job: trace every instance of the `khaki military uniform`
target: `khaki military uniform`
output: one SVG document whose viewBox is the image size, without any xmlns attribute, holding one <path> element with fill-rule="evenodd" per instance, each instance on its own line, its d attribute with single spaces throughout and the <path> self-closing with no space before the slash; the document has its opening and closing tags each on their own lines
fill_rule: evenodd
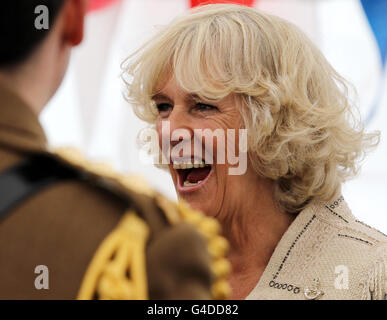
<svg viewBox="0 0 387 320">
<path fill-rule="evenodd" d="M 7 89 L 0 87 L 0 181 L 2 173 L 7 172 L 33 155 L 50 159 L 60 167 L 68 168 L 79 174 L 76 178 L 59 180 L 41 188 L 13 206 L 0 219 L 0 299 L 94 299 L 195 299 L 226 298 L 229 288 L 225 280 L 230 267 L 224 257 L 227 247 L 226 241 L 218 235 L 219 227 L 217 223 L 182 204 L 176 205 L 158 194 L 137 178 L 121 176 L 104 166 L 88 162 L 76 151 L 66 149 L 55 153 L 48 151 L 46 138 L 36 116 L 24 102 Z M 49 278 L 49 288 L 37 289 L 35 268 L 42 265 L 47 267 Z M 1 196 L 9 191 L 4 189 Z"/>
</svg>

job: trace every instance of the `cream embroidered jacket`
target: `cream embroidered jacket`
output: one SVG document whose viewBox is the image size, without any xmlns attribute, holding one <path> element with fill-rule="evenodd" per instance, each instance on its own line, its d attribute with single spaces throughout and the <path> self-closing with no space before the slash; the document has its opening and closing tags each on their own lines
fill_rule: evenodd
<svg viewBox="0 0 387 320">
<path fill-rule="evenodd" d="M 246 299 L 373 299 L 387 299 L 387 236 L 381 232 L 355 219 L 342 196 L 329 204 L 314 204 L 299 213 L 278 244 L 265 270 L 258 283 Z"/>
</svg>

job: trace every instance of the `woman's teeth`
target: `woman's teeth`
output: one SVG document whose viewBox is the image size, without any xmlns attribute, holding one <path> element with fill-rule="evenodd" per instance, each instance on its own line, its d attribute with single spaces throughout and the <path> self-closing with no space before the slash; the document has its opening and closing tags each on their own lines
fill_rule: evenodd
<svg viewBox="0 0 387 320">
<path fill-rule="evenodd" d="M 202 168 L 206 166 L 206 164 L 204 162 L 200 163 L 193 163 L 189 162 L 183 163 L 174 162 L 173 164 L 173 168 L 176 169 L 185 169 L 198 168 Z"/>
<path fill-rule="evenodd" d="M 192 183 L 187 180 L 185 180 L 183 186 L 187 187 L 185 186 L 195 186 L 201 183 L 203 181 L 201 180 L 197 181 L 199 182 L 193 183 Z"/>
<path fill-rule="evenodd" d="M 208 170 L 207 174 L 203 175 L 203 171 L 193 171 L 196 169 L 201 169 L 207 167 L 211 169 L 211 165 L 205 164 L 204 160 L 197 159 L 193 163 L 189 160 L 184 162 L 173 161 L 173 169 L 177 170 L 184 187 L 196 186 L 203 182 L 206 175 L 208 175 L 210 170 Z"/>
</svg>

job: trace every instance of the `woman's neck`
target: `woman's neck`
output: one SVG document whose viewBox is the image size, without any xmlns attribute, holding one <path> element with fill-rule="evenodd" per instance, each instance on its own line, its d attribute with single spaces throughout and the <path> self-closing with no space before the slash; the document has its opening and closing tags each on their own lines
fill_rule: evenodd
<svg viewBox="0 0 387 320">
<path fill-rule="evenodd" d="M 230 279 L 230 283 L 233 290 L 232 299 L 244 299 L 257 284 L 280 240 L 294 219 L 295 215 L 282 212 L 275 203 L 269 192 L 268 194 L 262 194 L 251 201 L 244 201 L 242 207 L 232 213 L 227 214 L 231 219 L 222 223 L 225 237 L 230 241 L 230 251 L 228 257 L 232 267 L 232 273 Z M 272 188 L 265 188 L 266 191 Z"/>
</svg>

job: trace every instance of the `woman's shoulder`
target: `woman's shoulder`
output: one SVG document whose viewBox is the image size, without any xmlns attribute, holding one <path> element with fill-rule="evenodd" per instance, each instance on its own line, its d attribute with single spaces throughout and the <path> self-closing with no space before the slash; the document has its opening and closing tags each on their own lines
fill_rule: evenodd
<svg viewBox="0 0 387 320">
<path fill-rule="evenodd" d="M 343 197 L 340 197 L 330 203 L 316 203 L 312 204 L 299 213 L 278 244 L 257 286 L 248 297 L 248 299 L 323 299 L 338 300 L 361 299 L 387 299 L 387 236 L 357 219 L 352 213 Z"/>
<path fill-rule="evenodd" d="M 355 218 L 350 222 L 347 228 L 341 230 L 338 235 L 345 250 L 341 253 L 347 255 L 351 258 L 354 265 L 354 269 L 358 269 L 359 281 L 359 288 L 361 292 L 360 299 L 368 299 L 387 300 L 387 235 L 375 228 Z M 353 242 L 352 246 L 348 247 L 343 242 Z"/>
<path fill-rule="evenodd" d="M 347 254 L 355 256 L 362 255 L 356 260 L 362 260 L 361 257 L 366 258 L 377 258 L 387 255 L 387 235 L 373 226 L 371 226 L 357 218 L 352 212 L 349 206 L 342 196 L 328 204 L 314 206 L 314 215 L 319 222 L 317 230 L 317 234 L 325 234 L 331 236 L 330 243 L 332 244 L 327 247 L 328 250 L 337 250 L 342 251 L 341 254 Z"/>
<path fill-rule="evenodd" d="M 348 205 L 342 196 L 329 204 L 321 205 L 315 207 L 315 216 L 319 223 L 318 231 L 316 229 L 316 237 L 325 238 L 325 244 L 320 253 L 321 258 L 326 260 L 332 271 L 334 271 L 333 282 L 336 292 L 346 288 L 351 292 L 350 296 L 359 299 L 387 299 L 387 235 L 375 228 L 361 221 L 353 215 Z"/>
</svg>

